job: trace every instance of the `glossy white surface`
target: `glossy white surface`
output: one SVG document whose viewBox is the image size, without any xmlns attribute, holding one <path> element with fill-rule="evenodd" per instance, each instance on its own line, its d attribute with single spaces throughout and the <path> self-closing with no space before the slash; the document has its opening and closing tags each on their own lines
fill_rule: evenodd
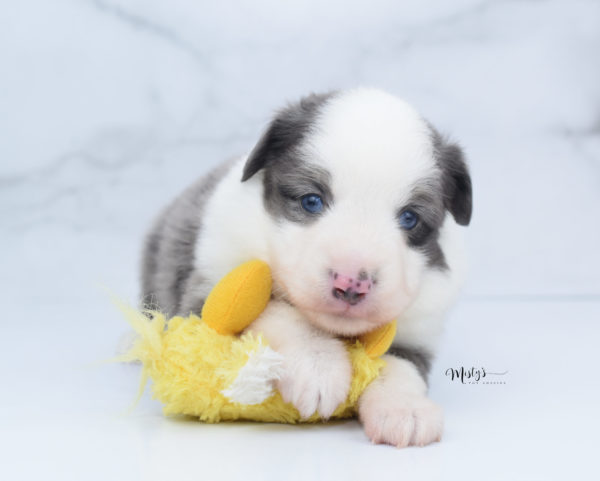
<svg viewBox="0 0 600 481">
<path fill-rule="evenodd" d="M 600 306 L 600 142 L 599 91 L 600 3 L 592 0 L 523 2 L 443 1 L 304 2 L 239 1 L 234 5 L 178 0 L 18 1 L 0 8 L 0 297 L 3 309 L 0 342 L 0 471 L 5 479 L 336 479 L 393 478 L 414 479 L 594 479 L 600 476 L 597 464 L 600 393 L 597 377 Z M 358 85 L 379 86 L 406 98 L 439 127 L 464 145 L 471 163 L 475 190 L 475 213 L 469 235 L 473 271 L 462 301 L 449 319 L 446 338 L 431 377 L 431 395 L 445 407 L 447 426 L 443 442 L 427 448 L 402 450 L 369 445 L 357 423 L 302 427 L 243 424 L 210 426 L 161 418 L 160 406 L 146 397 L 131 415 L 122 414 L 136 394 L 137 368 L 96 363 L 111 356 L 126 326 L 103 289 L 135 303 L 137 296 L 137 264 L 142 236 L 156 210 L 217 161 L 250 149 L 272 110 L 306 92 Z M 443 375 L 447 368 L 462 366 L 509 371 L 504 385 L 461 385 Z"/>
<path fill-rule="evenodd" d="M 58 305 L 26 309 L 0 339 L 3 357 L 0 449 L 4 479 L 96 479 L 100 480 L 167 479 L 324 479 L 501 479 L 597 479 L 600 472 L 597 462 L 600 394 L 596 373 L 600 360 L 598 349 L 600 302 L 477 302 L 462 302 L 449 319 L 444 346 L 432 371 L 431 396 L 445 407 L 446 425 L 443 442 L 424 448 L 399 449 L 370 444 L 356 421 L 314 426 L 263 425 L 250 423 L 206 425 L 192 420 L 163 419 L 159 404 L 146 396 L 132 413 L 125 412 L 136 395 L 138 367 L 95 363 L 110 351 L 123 324 L 110 306 Z M 502 381 L 506 384 L 463 384 L 444 375 L 446 370 L 463 366 L 508 373 L 502 376 L 487 375 L 483 380 Z"/>
</svg>

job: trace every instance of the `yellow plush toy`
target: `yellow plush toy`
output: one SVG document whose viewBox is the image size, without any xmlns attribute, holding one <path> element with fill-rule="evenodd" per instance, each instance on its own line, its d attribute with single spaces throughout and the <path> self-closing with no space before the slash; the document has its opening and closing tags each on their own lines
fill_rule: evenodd
<svg viewBox="0 0 600 481">
<path fill-rule="evenodd" d="M 320 421 L 318 412 L 304 420 L 292 404 L 285 403 L 275 388 L 275 383 L 281 374 L 283 357 L 270 348 L 264 338 L 247 333 L 237 336 L 264 310 L 271 296 L 271 274 L 268 265 L 261 261 L 250 261 L 236 268 L 218 283 L 207 298 L 202 311 L 202 316 L 174 317 L 168 320 L 161 313 L 152 312 L 152 321 L 142 312 L 126 308 L 126 316 L 139 336 L 129 353 L 121 360 L 142 362 L 142 389 L 149 377 L 153 382 L 153 395 L 164 404 L 164 414 L 169 415 L 181 414 L 194 416 L 205 422 L 244 420 L 290 423 Z M 338 407 L 331 418 L 345 418 L 354 416 L 357 401 L 364 388 L 377 376 L 384 363 L 379 357 L 389 348 L 395 333 L 395 321 L 360 338 L 346 341 L 354 372 L 350 392 L 345 402 Z"/>
</svg>

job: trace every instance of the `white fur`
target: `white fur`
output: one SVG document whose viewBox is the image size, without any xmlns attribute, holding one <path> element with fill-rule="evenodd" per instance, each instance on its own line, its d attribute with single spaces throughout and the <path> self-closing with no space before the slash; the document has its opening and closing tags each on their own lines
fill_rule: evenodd
<svg viewBox="0 0 600 481">
<path fill-rule="evenodd" d="M 347 398 L 351 380 L 352 368 L 344 343 L 333 336 L 325 334 L 307 323 L 294 307 L 282 301 L 272 301 L 259 318 L 250 326 L 249 331 L 263 334 L 274 348 L 283 355 L 284 369 L 277 385 L 284 401 L 293 403 L 303 417 L 306 418 L 317 412 L 325 419 L 331 416 L 338 405 Z"/>
<path fill-rule="evenodd" d="M 216 188 L 214 193 L 208 200 L 202 220 L 203 231 L 196 246 L 195 255 L 197 268 L 207 279 L 207 284 L 213 285 L 233 268 L 249 259 L 260 259 L 268 262 L 268 234 L 272 223 L 262 205 L 262 189 L 260 183 L 252 180 L 241 185 L 243 167 L 246 160 L 245 155 L 237 161 Z"/>
</svg>

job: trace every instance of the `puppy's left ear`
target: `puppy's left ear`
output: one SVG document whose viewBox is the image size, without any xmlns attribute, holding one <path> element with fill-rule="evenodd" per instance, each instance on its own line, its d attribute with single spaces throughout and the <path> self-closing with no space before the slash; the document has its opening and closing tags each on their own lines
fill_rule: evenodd
<svg viewBox="0 0 600 481">
<path fill-rule="evenodd" d="M 438 164 L 442 171 L 443 179 L 444 203 L 447 210 L 451 213 L 458 224 L 466 226 L 470 223 L 472 212 L 472 186 L 471 179 L 468 168 L 464 159 L 464 155 L 462 149 L 456 144 L 445 141 L 437 132 L 434 136 L 434 145 Z"/>
</svg>

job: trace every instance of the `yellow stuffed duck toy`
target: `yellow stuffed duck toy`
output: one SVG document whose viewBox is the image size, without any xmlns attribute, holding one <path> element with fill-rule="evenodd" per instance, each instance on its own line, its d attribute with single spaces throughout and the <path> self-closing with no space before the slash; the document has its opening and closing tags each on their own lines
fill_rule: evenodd
<svg viewBox="0 0 600 481">
<path fill-rule="evenodd" d="M 241 332 L 255 320 L 265 308 L 271 297 L 271 274 L 268 264 L 254 259 L 239 266 L 223 278 L 212 290 L 203 307 L 201 316 L 175 317 L 168 320 L 160 312 L 151 312 L 151 321 L 145 313 L 125 308 L 125 314 L 138 336 L 132 348 L 121 360 L 142 362 L 142 390 L 149 377 L 152 381 L 153 396 L 163 403 L 165 415 L 189 415 L 211 423 L 222 421 L 244 420 L 289 423 L 321 421 L 317 412 L 305 420 L 292 404 L 284 402 L 274 386 L 282 371 L 282 356 L 270 348 L 263 337 Z M 347 339 L 347 347 L 353 367 L 353 376 L 350 391 L 346 401 L 339 405 L 331 418 L 347 418 L 355 415 L 357 400 L 367 385 L 377 377 L 385 362 L 380 357 L 389 347 L 394 337 L 396 326 L 395 321 L 356 339 Z"/>
</svg>

